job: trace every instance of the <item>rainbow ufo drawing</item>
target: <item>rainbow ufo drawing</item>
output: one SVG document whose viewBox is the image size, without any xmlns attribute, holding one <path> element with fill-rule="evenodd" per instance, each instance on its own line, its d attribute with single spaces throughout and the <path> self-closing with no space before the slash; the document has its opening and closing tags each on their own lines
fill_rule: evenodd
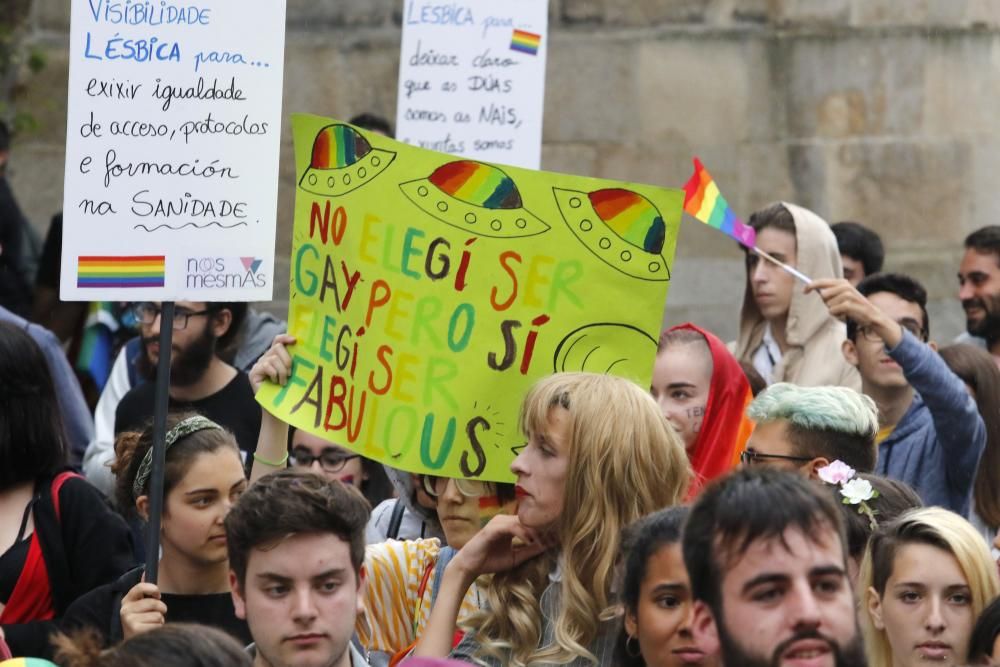
<svg viewBox="0 0 1000 667">
<path fill-rule="evenodd" d="M 499 168 L 470 160 L 460 160 L 441 165 L 429 177 L 400 184 L 401 190 L 415 205 L 438 220 L 468 233 L 495 238 L 515 238 L 532 236 L 546 232 L 551 227 L 525 208 L 520 195 L 512 179 Z"/>
<path fill-rule="evenodd" d="M 668 281 L 670 277 L 669 267 L 662 253 L 666 238 L 666 226 L 660 211 L 643 196 L 629 190 L 613 188 L 586 193 L 572 190 L 553 188 L 558 207 L 568 227 L 584 246 L 610 266 L 623 273 L 639 279 L 653 281 Z"/>
<path fill-rule="evenodd" d="M 386 169 L 396 156 L 395 152 L 373 148 L 365 137 L 351 126 L 343 124 L 334 124 L 323 127 L 317 134 L 313 142 L 311 162 L 299 182 L 299 187 L 308 192 L 326 197 L 334 197 L 344 195 L 364 185 Z"/>
</svg>

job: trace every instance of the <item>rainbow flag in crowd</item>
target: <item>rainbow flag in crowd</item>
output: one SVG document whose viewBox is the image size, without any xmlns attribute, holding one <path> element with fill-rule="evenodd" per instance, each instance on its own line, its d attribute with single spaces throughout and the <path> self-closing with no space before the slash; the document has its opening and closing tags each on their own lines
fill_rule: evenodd
<svg viewBox="0 0 1000 667">
<path fill-rule="evenodd" d="M 113 311 L 113 304 L 109 302 L 90 302 L 81 342 L 75 365 L 76 369 L 90 375 L 97 389 L 102 391 L 110 374 L 114 351 L 115 335 L 120 325 Z"/>
<path fill-rule="evenodd" d="M 683 188 L 685 192 L 684 210 L 700 221 L 727 234 L 748 248 L 755 248 L 755 230 L 744 223 L 737 217 L 721 194 L 714 180 L 696 156 L 693 160 L 695 171 Z"/>
<path fill-rule="evenodd" d="M 77 286 L 81 288 L 118 288 L 163 287 L 165 278 L 165 256 L 78 256 L 78 279 Z"/>
<path fill-rule="evenodd" d="M 541 40 L 541 35 L 521 30 L 514 29 L 510 49 L 530 55 L 537 55 Z"/>
</svg>

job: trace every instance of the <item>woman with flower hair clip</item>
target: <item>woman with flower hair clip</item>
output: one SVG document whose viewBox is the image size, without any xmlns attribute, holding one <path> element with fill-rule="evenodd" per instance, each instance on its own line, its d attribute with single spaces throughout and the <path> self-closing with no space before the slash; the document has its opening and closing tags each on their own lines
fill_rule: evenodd
<svg viewBox="0 0 1000 667">
<path fill-rule="evenodd" d="M 860 565 L 869 540 L 879 524 L 889 522 L 906 511 L 922 507 L 922 501 L 913 489 L 903 482 L 868 473 L 858 473 L 838 460 L 829 466 L 818 471 L 819 478 L 828 484 L 838 506 L 842 509 L 847 537 L 848 559 L 848 574 L 853 586 L 857 584 Z M 845 491 L 844 484 L 851 484 Z"/>
<path fill-rule="evenodd" d="M 142 566 L 125 573 L 116 582 L 94 589 L 71 606 L 62 622 L 63 630 L 69 632 L 86 627 L 93 628 L 107 646 L 171 622 L 189 622 L 218 627 L 246 645 L 252 641 L 246 623 L 235 616 L 230 590 L 228 558 L 223 518 L 248 485 L 236 439 L 218 424 L 195 413 L 168 415 L 167 423 L 160 546 L 159 576 L 157 584 L 145 582 Z M 117 506 L 148 519 L 153 430 L 150 424 L 140 433 L 123 433 L 116 443 L 117 458 L 115 466 Z"/>
</svg>

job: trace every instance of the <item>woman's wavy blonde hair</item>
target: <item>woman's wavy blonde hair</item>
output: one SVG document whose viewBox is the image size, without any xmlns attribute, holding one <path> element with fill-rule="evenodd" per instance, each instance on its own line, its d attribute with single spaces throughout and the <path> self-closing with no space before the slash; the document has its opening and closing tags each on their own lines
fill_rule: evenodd
<svg viewBox="0 0 1000 667">
<path fill-rule="evenodd" d="M 891 667 L 893 663 L 893 652 L 885 631 L 876 628 L 868 604 L 872 591 L 883 599 L 888 579 L 892 576 L 896 557 L 901 547 L 910 544 L 929 544 L 954 555 L 971 591 L 973 617 L 978 618 L 982 611 L 1000 592 L 1000 582 L 996 565 L 982 536 L 968 521 L 953 512 L 937 507 L 909 510 L 893 521 L 879 527 L 870 540 L 860 569 L 858 581 L 858 599 L 861 607 L 860 620 L 870 667 Z M 961 661 L 966 656 L 957 656 Z"/>
<path fill-rule="evenodd" d="M 503 664 L 518 667 L 543 663 L 566 664 L 578 658 L 598 662 L 588 648 L 600 632 L 600 623 L 614 615 L 611 590 L 622 529 L 645 514 L 682 502 L 691 474 L 684 447 L 647 391 L 622 378 L 586 373 L 558 373 L 540 380 L 529 392 L 521 407 L 520 426 L 526 437 L 547 429 L 551 409 L 565 409 L 569 415 L 569 454 L 563 509 L 556 529 L 560 547 L 505 573 L 495 575 L 486 590 L 489 609 L 469 620 L 467 627 L 479 644 L 482 655 L 498 658 Z M 554 621 L 554 644 L 539 648 L 543 621 L 539 600 L 557 561 L 561 564 L 560 607 Z"/>
</svg>

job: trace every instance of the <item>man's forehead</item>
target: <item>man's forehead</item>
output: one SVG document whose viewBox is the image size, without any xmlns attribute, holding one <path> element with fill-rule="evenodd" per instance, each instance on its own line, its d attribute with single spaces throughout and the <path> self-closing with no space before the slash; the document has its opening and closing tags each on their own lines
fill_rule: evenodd
<svg viewBox="0 0 1000 667">
<path fill-rule="evenodd" d="M 291 579 L 301 578 L 307 579 L 332 570 L 353 570 L 350 555 L 350 545 L 334 533 L 308 533 L 287 535 L 256 546 L 249 550 L 246 570 L 254 575 L 268 573 Z"/>
<path fill-rule="evenodd" d="M 789 526 L 783 533 L 766 536 L 746 542 L 744 536 L 737 536 L 726 544 L 717 543 L 716 548 L 724 572 L 736 574 L 741 580 L 750 579 L 764 572 L 794 574 L 808 571 L 818 566 L 843 565 L 844 556 L 840 535 L 825 521 L 817 521 L 808 534 L 796 526 Z"/>
<path fill-rule="evenodd" d="M 1000 272 L 1000 254 L 990 250 L 983 251 L 973 248 L 968 248 L 961 261 L 960 273 L 968 273 L 979 272 L 992 274 Z"/>
</svg>

